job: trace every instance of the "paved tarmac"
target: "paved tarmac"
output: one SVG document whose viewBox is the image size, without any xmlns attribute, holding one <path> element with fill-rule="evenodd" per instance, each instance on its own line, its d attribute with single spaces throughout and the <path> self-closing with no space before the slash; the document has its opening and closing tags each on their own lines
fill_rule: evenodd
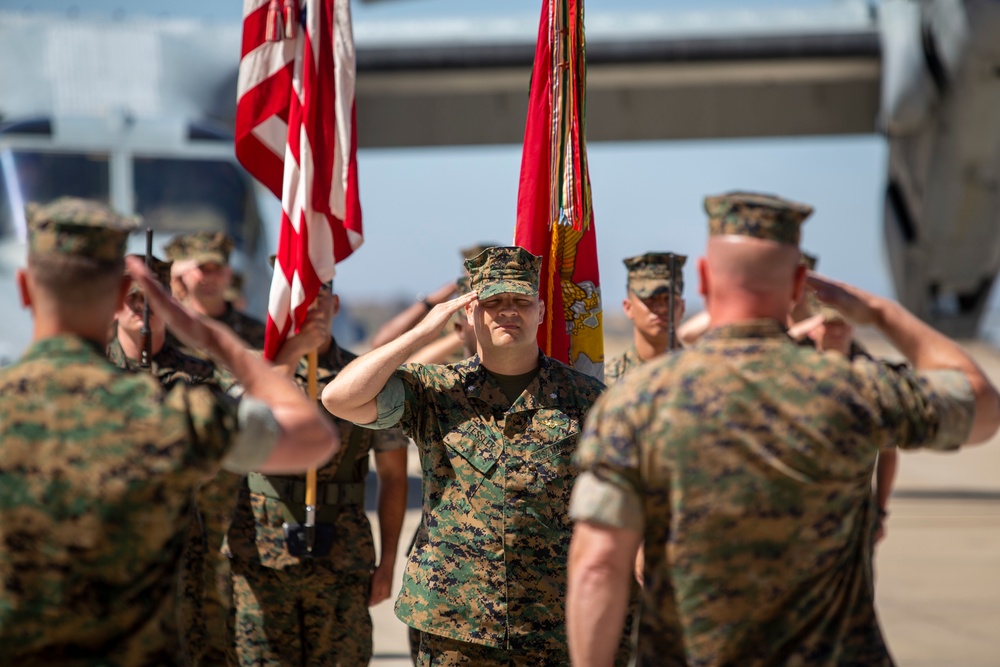
<svg viewBox="0 0 1000 667">
<path fill-rule="evenodd" d="M 900 452 L 899 471 L 889 509 L 887 536 L 876 551 L 876 585 L 877 607 L 891 652 L 901 667 L 997 667 L 1000 663 L 1000 435 L 988 442 L 952 453 Z M 1000 354 L 993 348 L 979 342 L 966 345 L 993 382 L 1000 387 Z M 873 352 L 887 357 L 890 351 L 875 338 L 868 343 Z"/>
<path fill-rule="evenodd" d="M 876 550 L 877 607 L 886 637 L 896 662 L 902 667 L 1000 667 L 1000 435 L 988 443 L 953 453 L 902 452 L 899 458 L 899 471 L 891 503 L 886 538 Z M 410 664 L 405 626 L 393 616 L 391 599 L 372 610 L 375 627 L 375 656 L 372 664 L 381 667 L 404 667 Z M 405 552 L 418 520 L 419 490 L 411 489 L 411 508 L 407 512 L 396 570 L 396 591 L 405 563 Z M 982 343 L 974 343 L 968 346 L 984 370 L 1000 386 L 1000 353 Z M 885 357 L 892 353 L 881 340 L 865 332 L 862 339 L 875 354 Z M 415 450 L 411 446 L 411 485 L 419 485 Z"/>
</svg>

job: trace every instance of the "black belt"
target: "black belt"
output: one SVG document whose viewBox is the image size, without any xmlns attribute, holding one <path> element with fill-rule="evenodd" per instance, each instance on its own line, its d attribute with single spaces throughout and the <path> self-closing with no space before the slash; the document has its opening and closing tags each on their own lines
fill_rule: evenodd
<svg viewBox="0 0 1000 667">
<path fill-rule="evenodd" d="M 288 503 L 305 504 L 306 483 L 304 479 L 268 475 L 252 472 L 248 476 L 248 485 L 251 492 Z M 365 483 L 326 482 L 317 484 L 317 494 L 316 503 L 321 506 L 362 505 L 365 500 Z"/>
</svg>

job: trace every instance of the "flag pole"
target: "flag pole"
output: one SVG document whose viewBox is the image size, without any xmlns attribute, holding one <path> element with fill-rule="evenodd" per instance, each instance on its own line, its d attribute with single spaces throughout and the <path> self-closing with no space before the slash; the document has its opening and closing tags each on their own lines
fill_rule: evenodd
<svg viewBox="0 0 1000 667">
<path fill-rule="evenodd" d="M 315 531 L 317 483 L 317 470 L 314 466 L 307 469 L 306 480 L 305 501 L 306 509 L 306 525 L 307 551 L 311 553 L 315 542 Z M 308 367 L 307 372 L 307 396 L 314 403 L 318 397 L 318 349 L 313 349 L 308 353 L 307 358 Z"/>
</svg>

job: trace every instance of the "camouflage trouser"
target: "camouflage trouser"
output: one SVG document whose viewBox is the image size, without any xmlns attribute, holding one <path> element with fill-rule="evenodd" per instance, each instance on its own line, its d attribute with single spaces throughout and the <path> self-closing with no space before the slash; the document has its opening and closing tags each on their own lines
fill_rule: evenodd
<svg viewBox="0 0 1000 667">
<path fill-rule="evenodd" d="M 207 546 L 199 517 L 194 517 L 185 536 L 185 544 L 178 575 L 178 594 L 176 614 L 180 651 L 184 658 L 183 665 L 198 665 L 208 643 L 204 612 L 204 578 Z"/>
<path fill-rule="evenodd" d="M 285 570 L 265 568 L 258 564 L 234 560 L 232 564 L 235 607 L 234 645 L 230 657 L 230 665 L 268 667 L 308 665 L 312 667 L 366 667 L 372 658 L 372 624 L 367 604 L 370 586 L 370 573 L 335 573 L 325 561 L 307 560 Z"/>
<path fill-rule="evenodd" d="M 553 650 L 541 650 L 517 651 L 513 649 L 490 647 L 443 637 L 425 632 L 421 632 L 417 667 L 451 667 L 455 666 L 474 667 L 565 667 L 570 664 L 566 646 Z"/>
<path fill-rule="evenodd" d="M 408 626 L 408 633 L 409 652 L 413 665 L 418 665 L 419 653 L 422 632 L 414 627 Z M 420 526 L 418 526 L 414 533 L 407 551 L 408 557 L 413 551 L 420 532 Z"/>
<path fill-rule="evenodd" d="M 408 635 L 409 649 L 411 660 L 414 665 L 418 665 L 419 654 L 422 632 L 416 628 L 408 627 Z"/>
<path fill-rule="evenodd" d="M 209 667 L 225 664 L 227 648 L 231 642 L 228 630 L 228 619 L 232 603 L 232 583 L 228 559 L 220 553 L 225 536 L 228 531 L 243 477 L 220 471 L 216 477 L 200 487 L 196 494 L 197 517 L 188 533 L 180 580 L 181 596 L 178 613 L 182 649 L 189 665 Z"/>
<path fill-rule="evenodd" d="M 458 665 L 569 665 L 568 654 L 554 655 L 547 651 L 544 659 L 532 651 L 530 655 L 516 655 L 513 651 L 488 647 L 426 633 L 409 626 L 408 631 L 411 658 L 415 667 L 432 667 Z M 637 636 L 634 630 L 638 625 L 638 613 L 641 593 L 638 584 L 633 580 L 630 594 L 629 607 L 618 649 L 612 667 L 628 667 L 632 662 Z"/>
</svg>

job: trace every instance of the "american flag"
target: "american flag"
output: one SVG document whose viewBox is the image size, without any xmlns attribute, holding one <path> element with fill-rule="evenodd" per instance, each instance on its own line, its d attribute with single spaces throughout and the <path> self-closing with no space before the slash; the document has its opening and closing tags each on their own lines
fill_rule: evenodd
<svg viewBox="0 0 1000 667">
<path fill-rule="evenodd" d="M 334 278 L 335 264 L 350 255 L 362 242 L 362 221 L 357 182 L 355 108 L 356 65 L 349 0 L 244 0 L 243 42 L 239 72 L 235 146 L 237 158 L 250 173 L 282 200 L 282 219 L 269 302 L 264 357 L 272 360 L 291 331 L 298 331 L 322 284 Z"/>
</svg>

